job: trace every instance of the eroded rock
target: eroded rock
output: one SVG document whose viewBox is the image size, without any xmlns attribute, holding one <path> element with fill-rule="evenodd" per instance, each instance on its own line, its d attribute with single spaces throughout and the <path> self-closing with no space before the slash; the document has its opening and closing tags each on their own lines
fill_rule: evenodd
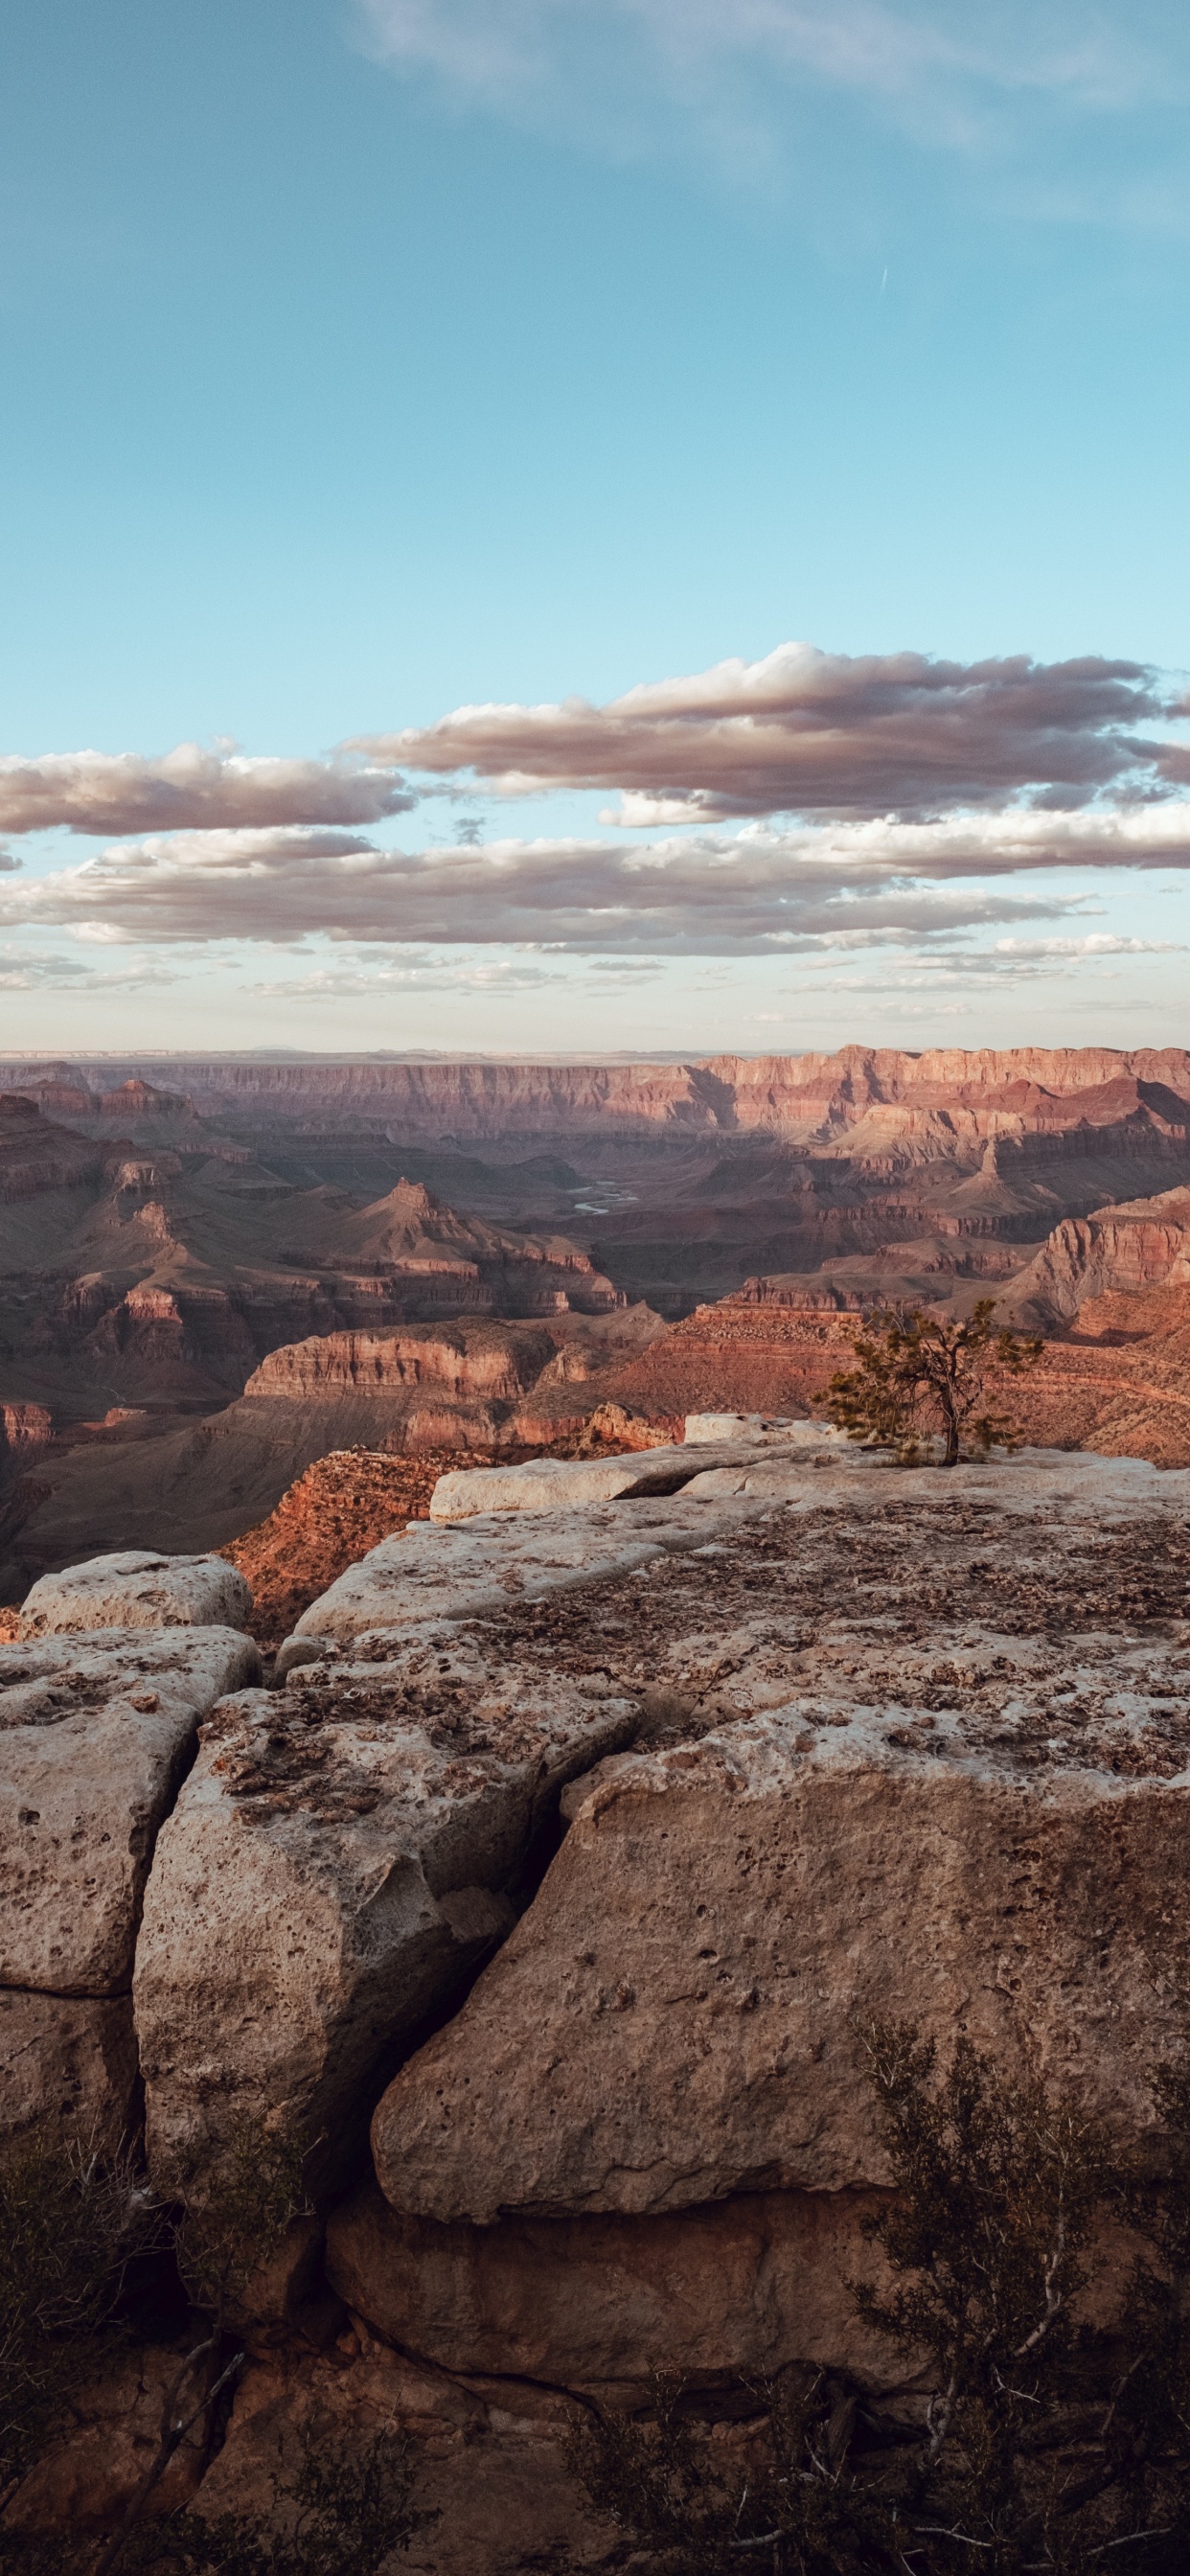
<svg viewBox="0 0 1190 2576">
<path fill-rule="evenodd" d="M 144 1550 L 131 1550 L 95 1558 L 42 1578 L 30 1589 L 22 1608 L 21 1634 L 30 1639 L 53 1633 L 84 1633 L 104 1629 L 156 1629 L 183 1626 L 245 1628 L 253 1600 L 246 1580 L 234 1566 L 217 1556 L 170 1556 Z"/>
<path fill-rule="evenodd" d="M 55 2137 L 65 2148 L 80 2138 L 102 2153 L 113 2153 L 130 2140 L 135 2125 L 138 2066 L 130 1997 L 70 1998 L 0 1988 L 0 2147 L 37 2128 Z"/>
<path fill-rule="evenodd" d="M 457 2375 L 515 2379 L 597 2394 L 604 2400 L 647 2401 L 654 2373 L 678 2373 L 706 2387 L 771 2374 L 797 2359 L 870 2373 L 884 2360 L 884 2348 L 857 2320 L 847 2280 L 877 2277 L 877 2259 L 864 2242 L 863 2222 L 881 2203 L 874 2193 L 757 2193 L 657 2217 L 600 2216 L 508 2219 L 488 2226 L 448 2225 L 397 2215 L 371 2179 L 331 2216 L 327 2245 L 328 2275 L 346 2304 L 403 2348 Z"/>
<path fill-rule="evenodd" d="M 715 1510 L 680 1493 L 672 1497 L 646 1497 L 627 1505 L 591 1504 L 538 1514 L 493 1512 L 470 1517 L 462 1523 L 413 1522 L 404 1534 L 385 1540 L 344 1573 L 303 1615 L 277 1657 L 279 1673 L 332 1649 L 345 1653 L 377 1631 L 374 1652 L 383 1659 L 389 1650 L 380 1632 L 397 1632 L 428 1620 L 488 1619 L 503 1613 L 511 1602 L 532 1600 L 573 1587 L 612 1584 L 658 1558 L 707 1544 L 747 1506 Z"/>
<path fill-rule="evenodd" d="M 226 1627 L 149 1632 L 137 1629 L 80 1637 L 50 1637 L 0 1646 L 0 1984 L 59 1994 L 101 1996 L 127 1992 L 143 1891 L 158 1830 L 192 1750 L 198 1721 L 229 1688 L 256 1677 L 260 1665 L 253 1641 Z"/>
<path fill-rule="evenodd" d="M 505 1613 L 504 1647 L 561 1671 L 598 1652 L 611 1681 L 648 1677 L 712 1731 L 625 1763 L 568 1800 L 575 1821 L 534 1902 L 455 2020 L 401 2069 L 372 2126 L 378 2177 L 395 2209 L 446 2223 L 577 2212 L 658 2213 L 745 2192 L 878 2188 L 887 2179 L 859 2037 L 874 2017 L 909 2017 L 949 2048 L 957 2031 L 1076 2090 L 1134 2143 L 1152 2123 L 1151 2066 L 1183 2048 L 1189 1979 L 1190 1556 L 1182 1478 L 1094 1459 L 1042 1459 L 983 1471 L 810 1470 L 806 1494 L 693 1553 L 641 1568 L 601 1601 L 581 1593 Z"/>
<path fill-rule="evenodd" d="M 136 2014 L 146 2089 L 149 2163 L 160 2188 L 174 2188 L 215 2151 L 240 2115 L 265 2118 L 319 2143 L 309 2171 L 319 2184 L 349 2170 L 367 2116 L 394 2057 L 512 1923 L 507 1895 L 554 1815 L 562 1782 L 632 1735 L 637 1705 L 598 1673 L 564 1680 L 489 1657 L 480 1634 L 428 1627 L 385 1639 L 386 1662 L 302 1667 L 283 1693 L 252 1692 L 225 1699 L 204 1728 L 200 1757 L 160 1838 L 136 1960 Z"/>
</svg>

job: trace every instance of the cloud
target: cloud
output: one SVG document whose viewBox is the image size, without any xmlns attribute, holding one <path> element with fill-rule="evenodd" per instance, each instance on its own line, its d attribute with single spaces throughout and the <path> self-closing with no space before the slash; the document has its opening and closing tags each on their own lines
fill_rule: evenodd
<svg viewBox="0 0 1190 2576">
<path fill-rule="evenodd" d="M 945 84 L 1052 94 L 1086 108 L 1113 109 L 1176 85 L 1181 43 L 1167 10 L 1147 38 L 1142 8 L 1115 22 L 1063 0 L 1039 8 L 1022 0 L 986 0 L 978 12 L 959 12 L 938 0 L 892 6 L 892 0 L 737 0 L 726 10 L 720 0 L 360 0 L 360 12 L 372 50 L 398 68 L 429 71 L 465 95 L 505 107 L 548 96 L 574 61 L 576 45 L 619 54 L 634 37 L 643 43 L 659 76 L 684 87 L 700 68 L 712 73 L 731 61 L 751 62 L 766 72 L 804 72 L 834 86 L 897 102 Z"/>
<path fill-rule="evenodd" d="M 757 662 L 730 659 L 702 673 L 640 685 L 601 708 L 580 699 L 536 706 L 490 704 L 461 707 L 428 727 L 355 740 L 348 750 L 438 778 L 463 776 L 505 796 L 561 789 L 622 791 L 621 823 L 649 827 L 791 812 L 810 817 L 929 816 L 943 806 L 998 806 L 1019 793 L 1071 808 L 1122 780 L 1151 792 L 1172 752 L 1169 743 L 1136 730 L 1169 712 L 1154 672 L 1137 662 L 1088 657 L 1047 665 L 1019 656 L 960 665 L 911 652 L 852 658 L 789 642 Z"/>
<path fill-rule="evenodd" d="M 0 991 L 37 991 L 50 990 L 77 991 L 156 989 L 177 980 L 175 975 L 160 967 L 157 961 L 131 962 L 125 967 L 101 973 L 87 966 L 82 960 L 68 956 L 37 954 L 11 947 L 0 950 Z"/>
<path fill-rule="evenodd" d="M 1047 870 L 1190 867 L 1190 800 L 1075 813 L 1012 810 L 925 823 L 870 822 L 785 831 L 753 825 L 734 836 L 705 834 L 635 846 L 603 840 L 517 840 L 412 853 L 378 849 L 359 836 L 312 832 L 222 832 L 155 836 L 106 850 L 79 866 L 0 889 L 0 927 L 55 925 L 96 942 L 255 941 L 287 946 L 312 935 L 385 947 L 430 945 L 539 946 L 606 957 L 619 952 L 721 955 L 771 952 L 827 937 L 842 940 L 881 931 L 923 935 L 1052 915 L 1069 908 L 1067 900 L 995 891 L 979 881 Z"/>
<path fill-rule="evenodd" d="M 953 0 L 731 0 L 543 0 L 356 0 L 365 48 L 400 74 L 429 77 L 454 101 L 555 132 L 567 124 L 622 151 L 656 151 L 675 124 L 742 165 L 749 146 L 779 150 L 793 105 L 832 93 L 851 100 L 932 150 L 967 155 L 1014 148 L 1083 117 L 1119 120 L 1157 100 L 1167 106 L 1187 94 L 1190 55 L 1185 26 L 1164 0 L 1139 0 L 1127 11 L 1090 11 L 1073 0 L 984 0 L 979 10 L 955 8 Z"/>
<path fill-rule="evenodd" d="M 248 757 L 229 749 L 206 750 L 184 743 L 159 759 L 86 751 L 29 758 L 0 756 L 0 830 L 21 834 L 56 827 L 92 836 L 145 831 L 307 825 L 361 825 L 410 809 L 415 800 L 390 768 L 374 769 L 343 755 L 330 760 Z M 0 868 L 19 864 L 3 853 Z"/>
</svg>

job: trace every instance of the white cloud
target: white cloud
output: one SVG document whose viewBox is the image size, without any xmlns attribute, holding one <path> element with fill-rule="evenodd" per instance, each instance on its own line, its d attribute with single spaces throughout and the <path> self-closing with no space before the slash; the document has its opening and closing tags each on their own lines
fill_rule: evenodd
<svg viewBox="0 0 1190 2576">
<path fill-rule="evenodd" d="M 1151 789 L 1185 752 L 1144 729 L 1174 713 L 1152 670 L 1135 662 L 1088 656 L 1046 666 L 1021 655 L 961 665 L 912 652 L 863 656 L 830 655 L 807 643 L 789 642 L 754 663 L 732 658 L 703 672 L 637 685 L 604 707 L 575 698 L 540 705 L 490 704 L 460 707 L 428 727 L 357 739 L 346 747 L 369 760 L 432 776 L 480 782 L 492 794 L 520 797 L 549 790 L 620 790 L 620 810 L 600 818 L 635 828 L 791 813 L 820 818 L 930 817 L 947 808 L 999 807 L 1018 794 L 1072 808 L 1111 786 Z"/>
<path fill-rule="evenodd" d="M 248 757 L 229 748 L 205 750 L 191 742 L 157 759 L 89 750 L 30 758 L 0 756 L 0 830 L 21 834 L 55 827 L 93 836 L 168 829 L 314 824 L 360 825 L 408 810 L 414 801 L 398 777 L 342 754 L 329 760 Z M 0 868 L 16 864 L 9 855 L 0 855 Z"/>
</svg>

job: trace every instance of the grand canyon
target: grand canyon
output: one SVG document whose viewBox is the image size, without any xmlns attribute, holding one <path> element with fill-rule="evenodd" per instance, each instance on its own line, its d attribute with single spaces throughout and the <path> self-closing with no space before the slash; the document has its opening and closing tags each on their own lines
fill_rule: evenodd
<svg viewBox="0 0 1190 2576">
<path fill-rule="evenodd" d="M 3 1387 L 0 1966 L 3 2143 L 113 2159 L 158 2212 L 199 2210 L 251 2140 L 301 2156 L 301 2196 L 224 2317 L 229 2394 L 161 2448 L 192 2325 L 167 2262 L 9 2490 L 5 2525 L 17 2554 L 115 2546 L 148 2476 L 161 2534 L 284 2522 L 308 2438 L 360 2464 L 399 2426 L 411 2505 L 390 2563 L 433 2576 L 670 2567 L 582 2466 L 582 2423 L 652 2422 L 674 2386 L 721 2469 L 747 2480 L 758 2418 L 807 2373 L 865 2420 L 878 2463 L 916 2421 L 886 2416 L 889 2358 L 854 2295 L 898 2186 L 863 2068 L 863 2030 L 905 2027 L 946 2054 L 960 2038 L 1015 2082 L 1054 2087 L 1100 2128 L 1122 2173 L 1154 2153 L 1154 2065 L 1184 2063 L 1190 2006 L 1183 1801 L 1190 1773 L 1190 1052 L 899 1052 L 851 1048 L 836 1055 L 592 1067 L 334 1062 L 6 1063 L 0 1076 Z M 947 1470 L 854 1446 L 825 1419 L 824 1390 L 874 1309 L 960 1320 L 992 1296 L 998 1320 L 1044 1344 L 1021 1398 L 1023 1448 Z M 1092 2275 L 1123 2279 L 1109 2224 Z"/>
</svg>

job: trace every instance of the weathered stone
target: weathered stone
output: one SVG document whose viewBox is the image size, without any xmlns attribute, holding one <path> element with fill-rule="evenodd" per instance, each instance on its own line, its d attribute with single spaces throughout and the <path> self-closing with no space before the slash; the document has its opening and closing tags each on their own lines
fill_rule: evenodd
<svg viewBox="0 0 1190 2576">
<path fill-rule="evenodd" d="M 35 2128 L 58 2138 L 64 2146 L 76 2138 L 109 2154 L 130 2137 L 134 2125 L 138 2068 L 130 1997 L 74 1998 L 0 1988 L 0 2146 Z"/>
<path fill-rule="evenodd" d="M 29 1639 L 53 1633 L 84 1633 L 107 1629 L 156 1629 L 183 1626 L 245 1628 L 253 1599 L 245 1579 L 232 1564 L 217 1556 L 169 1556 L 139 1549 L 98 1557 L 42 1578 L 29 1591 L 22 1609 L 21 1635 Z"/>
<path fill-rule="evenodd" d="M 284 1691 L 227 1698 L 205 1727 L 199 1759 L 159 1840 L 136 1962 L 136 2014 L 146 2088 L 149 2164 L 161 2188 L 174 2188 L 246 2112 L 320 2141 L 310 2172 L 319 2181 L 347 2171 L 376 2095 L 400 2048 L 512 1923 L 506 1896 L 555 1816 L 561 1784 L 634 1732 L 638 1706 L 596 1673 L 567 1683 L 489 1661 L 480 1635 L 426 1627 L 385 1639 L 386 1663 L 302 1667 Z"/>
<path fill-rule="evenodd" d="M 879 2370 L 887 2349 L 857 2319 L 847 2280 L 878 2277 L 877 2257 L 866 2246 L 861 2225 L 881 2201 L 874 2193 L 768 2192 L 655 2217 L 600 2216 L 508 2219 L 490 2226 L 446 2225 L 396 2214 L 370 2179 L 333 2214 L 328 2227 L 327 2273 L 346 2304 L 404 2349 L 459 2375 L 523 2378 L 547 2387 L 647 2396 L 652 2374 L 676 2372 L 707 2387 L 776 2372 L 796 2359 L 868 2373 Z"/>
<path fill-rule="evenodd" d="M 706 1461 L 692 1458 L 684 1446 L 661 1446 L 609 1459 L 564 1460 L 544 1458 L 515 1465 L 453 1470 L 439 1477 L 429 1508 L 432 1521 L 458 1522 L 482 1514 L 513 1512 L 568 1512 L 589 1506 L 641 1497 L 673 1494 L 687 1486 Z M 749 1463 L 760 1445 L 745 1438 L 721 1443 L 723 1466 Z"/>
<path fill-rule="evenodd" d="M 295 2366 L 281 2358 L 247 2368 L 237 2390 L 227 2437 L 200 2488 L 193 2510 L 212 2519 L 227 2512 L 263 2520 L 270 2531 L 289 2537 L 296 2517 L 291 2490 L 307 2443 L 328 2443 L 336 2453 L 364 2457 L 377 2437 L 401 2444 L 412 2436 L 413 2508 L 427 2520 L 394 2562 L 413 2576 L 526 2576 L 529 2569 L 608 2570 L 623 2567 L 623 2547 L 613 2527 L 595 2516 L 566 2459 L 566 2407 L 560 2400 L 529 2402 L 514 2380 L 490 2392 L 490 2404 L 440 2374 L 372 2342 L 362 2350 L 354 2336 L 343 2339 L 350 2349 Z"/>
<path fill-rule="evenodd" d="M 415 1522 L 402 1535 L 385 1540 L 345 1573 L 307 1609 L 278 1654 L 277 1669 L 283 1673 L 332 1649 L 348 1651 L 373 1632 L 397 1631 L 427 1620 L 486 1619 L 504 1612 L 511 1601 L 533 1600 L 572 1586 L 606 1585 L 661 1557 L 705 1545 L 749 1507 L 730 1503 L 716 1511 L 678 1496 L 644 1498 L 629 1505 L 589 1505 L 539 1516 L 519 1513 L 475 1515 L 463 1524 Z"/>
<path fill-rule="evenodd" d="M 193 1747 L 198 1721 L 224 1691 L 257 1676 L 260 1661 L 252 1641 L 231 1629 L 107 1630 L 90 1637 L 51 1637 L 0 1647 L 0 1734 L 4 1743 L 0 1789 L 0 1984 L 78 1995 L 112 1995 L 128 1988 L 143 1889 L 157 1832 Z"/>
<path fill-rule="evenodd" d="M 84 2535 L 107 2531 L 126 2510 L 159 2448 L 164 2407 L 184 2357 L 185 2346 L 146 2345 L 130 2353 L 109 2354 L 101 2373 L 72 2398 L 66 2419 L 5 2509 L 5 2528 L 28 2537 L 62 2534 L 76 2541 Z M 199 2422 L 183 2438 L 148 2505 L 149 2520 L 189 2504 L 204 2470 L 204 2430 Z"/>
<path fill-rule="evenodd" d="M 1082 1457 L 969 1472 L 812 1471 L 828 1507 L 814 1513 L 804 1496 L 694 1553 L 637 1571 L 596 1609 L 591 1594 L 490 1623 L 491 1650 L 540 1655 L 562 1674 L 598 1654 L 612 1682 L 647 1671 L 712 1732 L 623 1763 L 568 1801 L 575 1821 L 534 1902 L 455 2020 L 401 2069 L 372 2126 L 378 2177 L 396 2209 L 445 2222 L 586 2211 L 659 2212 L 747 2191 L 870 2188 L 887 2180 L 858 2033 L 874 2017 L 909 2017 L 948 2047 L 957 2031 L 1074 2089 L 1134 2142 L 1152 2123 L 1151 2066 L 1182 2048 L 1190 1972 L 1190 1561 L 1180 1477 Z"/>
</svg>

